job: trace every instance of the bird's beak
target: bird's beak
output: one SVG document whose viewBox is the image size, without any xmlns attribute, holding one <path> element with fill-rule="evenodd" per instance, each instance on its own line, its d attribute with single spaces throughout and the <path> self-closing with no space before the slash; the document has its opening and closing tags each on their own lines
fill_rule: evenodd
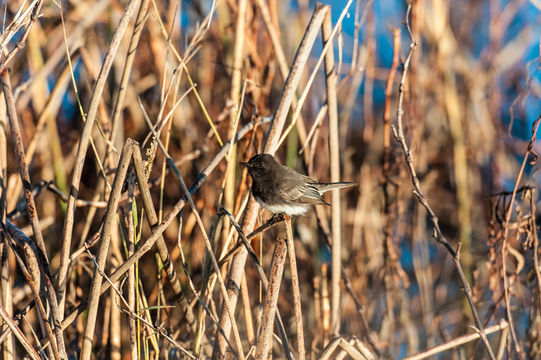
<svg viewBox="0 0 541 360">
<path fill-rule="evenodd" d="M 245 167 L 249 167 L 249 163 L 247 162 L 239 162 L 240 165 Z"/>
</svg>

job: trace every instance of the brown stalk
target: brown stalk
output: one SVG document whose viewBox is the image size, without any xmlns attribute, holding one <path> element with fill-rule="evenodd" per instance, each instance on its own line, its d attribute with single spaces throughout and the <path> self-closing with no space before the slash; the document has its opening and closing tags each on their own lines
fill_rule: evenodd
<svg viewBox="0 0 541 360">
<path fill-rule="evenodd" d="M 137 14 L 133 30 L 131 36 L 123 68 L 120 82 L 118 86 L 119 90 L 113 109 L 112 121 L 111 140 L 114 140 L 117 136 L 121 123 L 121 117 L 128 88 L 128 84 L 132 70 L 136 52 L 144 25 L 149 16 L 147 14 L 148 10 L 149 0 L 142 0 Z"/>
<path fill-rule="evenodd" d="M 340 296 L 341 252 L 342 248 L 341 235 L 341 223 L 342 225 L 340 193 L 338 189 L 331 192 L 332 197 L 331 220 L 332 242 L 331 279 L 331 330 L 334 335 L 340 334 Z M 330 178 L 331 182 L 340 182 L 340 154 L 338 114 L 337 96 L 336 91 L 337 78 L 335 70 L 333 47 L 331 43 L 331 49 L 325 53 L 325 74 L 329 127 Z M 322 28 L 322 37 L 324 47 L 329 41 L 332 43 L 331 33 L 332 29 L 331 14 L 328 12 L 325 17 Z"/>
<path fill-rule="evenodd" d="M 12 288 L 10 282 L 12 278 L 9 255 L 5 232 L 0 229 L 0 278 L 1 304 L 5 309 L 7 313 L 10 317 L 13 313 Z M 0 100 L 0 223 L 5 224 L 7 219 L 6 215 L 7 209 L 6 210 L 7 176 L 7 161 L 6 116 L 4 102 Z M 15 340 L 11 333 L 8 333 L 3 325 L 2 329 L 7 335 L 4 341 L 1 342 L 1 354 L 7 360 L 11 360 L 16 356 L 15 347 Z"/>
<path fill-rule="evenodd" d="M 405 161 L 411 177 L 411 181 L 414 188 L 414 192 L 420 204 L 426 209 L 433 224 L 434 231 L 433 235 L 435 240 L 443 246 L 450 254 L 467 298 L 472 312 L 481 338 L 491 359 L 495 360 L 495 355 L 486 336 L 483 324 L 478 313 L 473 300 L 471 288 L 464 274 L 460 261 L 459 250 L 460 252 L 460 244 L 457 252 L 453 249 L 442 232 L 439 226 L 439 220 L 429 204 L 420 187 L 420 183 L 414 166 L 412 154 L 404 136 L 403 122 L 404 110 L 403 105 L 405 84 L 413 52 L 416 46 L 409 24 L 409 18 L 412 7 L 409 3 L 406 14 L 406 26 L 411 40 L 409 52 L 404 63 L 403 72 L 399 87 L 399 93 L 397 113 L 397 127 L 392 126 L 393 133 L 395 138 L 399 143 L 404 154 Z"/>
<path fill-rule="evenodd" d="M 359 349 L 352 344 L 356 342 L 354 340 L 348 341 L 341 337 L 338 337 L 329 342 L 329 343 L 322 352 L 319 358 L 322 360 L 335 359 L 343 359 L 346 355 L 348 355 L 355 360 L 374 360 L 377 358 L 372 354 L 363 346 Z M 337 348 L 342 348 L 341 352 L 338 354 L 333 354 Z"/>
<path fill-rule="evenodd" d="M 32 291 L 37 308 L 47 335 L 49 339 L 55 359 L 61 359 L 53 332 L 49 322 L 46 309 L 41 299 L 40 295 L 39 282 L 37 284 L 33 279 L 32 272 L 29 271 L 19 255 L 14 249 L 12 249 L 13 253 L 21 271 L 22 271 Z M 8 230 L 7 233 L 12 239 L 17 244 L 24 249 L 25 256 L 31 268 L 38 268 L 35 247 L 32 246 L 32 240 L 24 235 L 24 233 L 8 220 L 6 226 Z"/>
<path fill-rule="evenodd" d="M 275 216 L 270 219 L 264 224 L 250 234 L 246 236 L 243 231 L 240 225 L 236 222 L 234 218 L 226 209 L 223 208 L 219 210 L 226 214 L 237 231 L 241 239 L 238 245 L 244 245 L 250 256 L 251 261 L 255 267 L 261 282 L 263 292 L 267 293 L 268 285 L 268 281 L 262 266 L 254 250 L 250 244 L 250 241 L 258 235 L 276 225 L 282 224 L 285 220 L 283 216 Z M 280 314 L 279 309 L 276 309 L 276 319 L 280 337 L 286 358 L 291 360 L 292 356 L 290 352 L 286 333 Z M 228 254 L 224 256 L 225 260 L 229 254 Z M 236 250 L 236 245 L 232 250 Z"/>
<path fill-rule="evenodd" d="M 135 187 L 135 179 L 133 175 L 128 179 L 128 202 L 125 209 L 125 216 L 127 223 L 127 254 L 129 258 L 135 251 L 136 234 L 135 229 L 133 209 L 135 199 L 134 195 Z M 132 265 L 129 270 L 128 275 L 128 308 L 134 311 L 139 311 L 136 308 L 136 282 L 135 265 Z M 130 317 L 128 322 L 129 332 L 131 359 L 134 360 L 138 360 L 137 331 L 136 320 Z"/>
<path fill-rule="evenodd" d="M 274 322 L 274 318 L 277 308 L 277 304 L 280 286 L 282 278 L 285 262 L 287 246 L 287 243 L 283 236 L 279 236 L 276 240 L 276 243 L 272 259 L 271 269 L 269 279 L 269 284 L 265 296 L 261 324 L 257 340 L 255 360 L 263 360 L 267 359 L 267 355 L 271 347 Z"/>
<path fill-rule="evenodd" d="M 51 317 L 54 327 L 57 345 L 61 356 L 66 357 L 63 334 L 60 326 L 60 322 L 58 306 L 55 289 L 51 282 L 50 272 L 47 254 L 42 234 L 32 189 L 31 181 L 29 175 L 22 138 L 15 108 L 10 81 L 9 72 L 6 68 L 2 73 L 2 87 L 7 108 L 7 112 L 13 140 L 20 178 L 24 189 L 26 205 L 26 209 L 34 234 L 35 242 L 43 256 L 40 260 L 40 270 L 43 275 L 43 280 L 47 289 L 47 299 L 51 308 Z"/>
<path fill-rule="evenodd" d="M 173 290 L 183 316 L 193 332 L 195 324 L 195 319 L 192 308 L 188 303 L 182 291 L 181 284 L 170 257 L 168 248 L 162 235 L 160 235 L 156 243 L 160 259 L 167 274 L 167 277 Z M 134 148 L 133 159 L 135 171 L 146 215 L 151 229 L 159 225 L 158 218 L 154 207 L 149 189 L 148 190 L 147 178 L 143 164 L 141 153 L 138 147 Z"/>
<path fill-rule="evenodd" d="M 291 221 L 291 217 L 287 216 L 285 218 L 286 238 L 292 284 L 292 290 L 294 303 L 295 319 L 297 334 L 298 358 L 300 360 L 304 360 L 306 356 L 305 354 L 304 333 L 302 310 L 301 295 L 297 266 L 293 234 Z"/>
<path fill-rule="evenodd" d="M 0 231 L 0 261 L 2 265 L 1 268 L 0 289 L 2 293 L 1 304 L 5 309 L 8 315 L 13 315 L 13 307 L 12 294 L 10 280 L 11 276 L 9 254 L 5 235 L 4 231 Z M 7 360 L 11 360 L 15 358 L 16 354 L 15 349 L 14 338 L 10 331 L 7 331 L 7 326 L 2 326 L 2 332 L 8 333 L 4 341 L 0 341 L 2 345 L 1 347 L 2 357 Z M 48 335 L 50 340 L 54 337 Z"/>
<path fill-rule="evenodd" d="M 179 250 L 181 259 L 185 274 L 188 280 L 188 284 L 191 291 L 194 297 L 196 297 L 201 307 L 208 315 L 211 319 L 215 326 L 217 327 L 218 331 L 223 332 L 223 329 L 221 329 L 217 319 L 202 298 L 198 293 L 192 280 L 190 273 L 189 265 L 185 257 L 184 252 L 182 248 L 181 237 L 182 223 L 182 219 L 183 218 L 179 217 L 179 226 L 177 238 L 177 246 Z M 200 345 L 202 336 L 197 336 L 194 342 L 194 352 L 198 354 L 200 353 Z M 228 343 L 229 346 L 232 350 L 234 352 L 232 344 Z"/>
<path fill-rule="evenodd" d="M 286 81 L 288 76 L 288 68 L 285 53 L 281 43 L 277 28 L 271 19 L 270 10 L 265 0 L 255 0 L 256 6 L 258 7 L 273 47 L 276 58 L 282 78 Z M 298 115 L 297 125 L 298 135 L 301 142 L 306 143 L 307 141 L 306 131 L 304 121 L 301 114 Z M 295 93 L 291 103 L 291 107 L 294 113 L 298 105 L 298 99 Z M 308 155 L 304 155 L 305 162 L 308 163 Z"/>
<path fill-rule="evenodd" d="M 94 332 L 98 310 L 99 300 L 101 292 L 103 277 L 100 270 L 104 268 L 106 263 L 112 231 L 116 223 L 116 217 L 118 205 L 121 195 L 122 189 L 127 173 L 134 147 L 138 144 L 133 140 L 128 138 L 125 143 L 123 148 L 118 166 L 104 219 L 104 224 L 100 236 L 100 241 L 98 251 L 96 258 L 96 268 L 95 268 L 89 295 L 87 317 L 85 325 L 84 336 L 81 351 L 81 360 L 87 360 L 91 357 Z"/>
<path fill-rule="evenodd" d="M 130 317 L 139 321 L 154 332 L 158 333 L 164 337 L 168 341 L 173 345 L 179 349 L 190 359 L 196 359 L 196 357 L 194 356 L 180 344 L 171 337 L 167 331 L 160 326 L 155 326 L 152 322 L 147 319 L 147 316 L 141 316 L 136 313 L 128 308 L 128 303 L 122 295 L 122 292 L 116 287 L 111 279 L 107 277 L 103 270 L 99 267 L 95 268 L 100 272 L 102 277 L 106 280 L 109 285 L 108 289 L 110 289 L 116 293 L 119 299 L 127 310 L 123 309 L 121 310 L 125 313 Z M 89 255 L 95 263 L 96 261 L 89 252 Z M 146 310 L 144 315 L 148 315 L 148 310 Z M 115 304 L 115 306 L 119 306 L 121 304 Z M 146 307 L 149 304 L 145 304 Z"/>
<path fill-rule="evenodd" d="M 30 342 L 19 328 L 14 321 L 9 315 L 4 307 L 0 305 L 0 316 L 7 325 L 18 340 L 27 352 L 28 355 L 34 360 L 41 360 L 41 358 L 32 346 Z"/>
<path fill-rule="evenodd" d="M 160 146 L 162 151 L 166 157 L 169 164 L 173 169 L 181 185 L 181 187 L 184 192 L 193 213 L 202 232 L 206 247 L 212 261 L 212 264 L 216 273 L 224 299 L 224 304 L 231 322 L 236 342 L 238 354 L 240 359 L 243 360 L 244 356 L 242 348 L 242 343 L 235 319 L 234 314 L 234 309 L 227 295 L 227 289 L 221 275 L 220 269 L 211 245 L 210 241 L 206 232 L 198 211 L 193 201 L 190 193 L 184 181 L 182 176 L 176 167 L 173 161 L 163 146 L 160 140 L 156 138 Z"/>
<path fill-rule="evenodd" d="M 237 8 L 237 13 L 233 55 L 231 88 L 230 95 L 232 105 L 232 109 L 230 116 L 228 133 L 230 140 L 236 132 L 242 111 L 242 103 L 240 102 L 242 73 L 244 56 L 245 29 L 247 6 L 247 0 L 239 0 Z M 234 144 L 230 150 L 228 156 L 228 164 L 226 174 L 224 192 L 224 207 L 228 209 L 233 209 L 235 198 L 235 189 L 237 162 L 237 148 Z M 223 234 L 224 238 L 228 236 L 229 230 L 229 223 L 225 222 L 223 228 Z"/>
</svg>

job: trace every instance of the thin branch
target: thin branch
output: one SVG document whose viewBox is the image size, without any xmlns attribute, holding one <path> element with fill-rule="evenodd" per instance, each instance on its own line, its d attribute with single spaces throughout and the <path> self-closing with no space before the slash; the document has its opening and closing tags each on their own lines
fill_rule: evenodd
<svg viewBox="0 0 541 360">
<path fill-rule="evenodd" d="M 407 76 L 410 65 L 413 52 L 417 44 L 412 34 L 409 21 L 412 5 L 408 4 L 406 16 L 406 26 L 411 40 L 410 49 L 403 66 L 403 72 L 399 88 L 399 93 L 397 113 L 397 127 L 392 126 L 395 139 L 399 142 L 404 154 L 405 161 L 409 170 L 415 194 L 419 202 L 427 211 L 433 224 L 434 232 L 434 239 L 443 246 L 445 247 L 451 256 L 470 306 L 473 315 L 482 340 L 491 359 L 496 360 L 494 353 L 486 337 L 483 324 L 478 313 L 473 300 L 471 288 L 465 276 L 460 263 L 459 252 L 453 249 L 442 232 L 439 226 L 439 220 L 429 204 L 420 187 L 420 183 L 413 164 L 413 158 L 409 147 L 406 141 L 403 128 L 403 122 L 404 110 L 403 106 L 404 100 L 404 94 Z"/>
</svg>

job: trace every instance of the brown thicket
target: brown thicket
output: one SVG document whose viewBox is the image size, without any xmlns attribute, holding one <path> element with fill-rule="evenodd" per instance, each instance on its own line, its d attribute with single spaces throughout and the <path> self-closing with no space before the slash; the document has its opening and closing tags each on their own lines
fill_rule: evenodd
<svg viewBox="0 0 541 360">
<path fill-rule="evenodd" d="M 0 358 L 193 359 L 197 358 L 376 359 L 406 358 L 541 359 L 541 268 L 536 216 L 538 193 L 536 137 L 540 121 L 540 21 L 524 14 L 536 11 L 537 1 L 412 1 L 394 4 L 393 12 L 373 0 L 332 2 L 328 5 L 270 0 L 184 1 L 114 0 L 80 1 L 6 0 L 2 2 L 0 136 Z M 327 196 L 332 207 L 318 206 L 305 217 L 272 217 L 250 197 L 250 178 L 239 163 L 260 152 L 272 153 L 283 163 L 322 181 L 355 181 L 359 186 Z"/>
</svg>

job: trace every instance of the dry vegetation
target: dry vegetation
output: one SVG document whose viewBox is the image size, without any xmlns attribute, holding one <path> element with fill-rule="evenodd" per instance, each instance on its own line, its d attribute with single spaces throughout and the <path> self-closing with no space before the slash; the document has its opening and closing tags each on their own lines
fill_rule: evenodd
<svg viewBox="0 0 541 360">
<path fill-rule="evenodd" d="M 331 2 L 332 8 L 311 3 L 258 0 L 187 1 L 109 0 L 83 1 L 3 0 L 0 66 L 2 93 L 0 100 L 0 340 L 1 358 L 96 359 L 265 358 L 358 359 L 435 358 L 448 359 L 541 359 L 541 273 L 536 222 L 538 192 L 535 161 L 540 97 L 540 17 L 534 1 L 420 1 L 388 4 L 395 12 L 372 0 Z M 356 181 L 359 187 L 328 195 L 333 207 L 318 207 L 306 217 L 272 220 L 249 195 L 250 179 L 238 163 L 262 151 L 274 153 L 280 161 L 323 181 Z"/>
</svg>

